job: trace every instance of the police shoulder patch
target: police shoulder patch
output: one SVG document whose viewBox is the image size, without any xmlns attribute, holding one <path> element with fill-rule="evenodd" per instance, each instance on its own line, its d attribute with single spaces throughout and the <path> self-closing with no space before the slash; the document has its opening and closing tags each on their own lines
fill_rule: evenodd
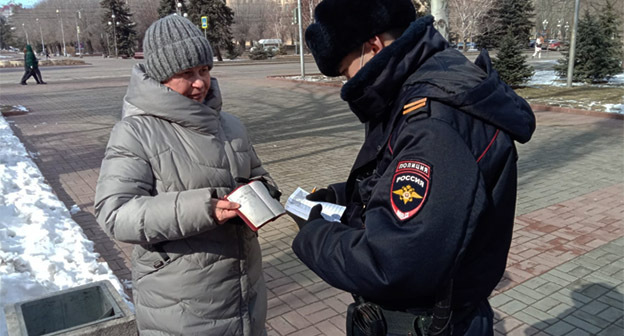
<svg viewBox="0 0 624 336">
<path fill-rule="evenodd" d="M 410 218 L 416 214 L 422 207 L 428 194 L 431 172 L 431 166 L 419 161 L 400 161 L 397 166 L 393 179 L 391 187 L 391 202 L 393 211 L 398 218 L 402 221 Z"/>
<path fill-rule="evenodd" d="M 428 105 L 428 100 L 427 98 L 423 98 L 412 102 L 405 105 L 404 105 L 402 114 L 405 115 L 425 107 Z"/>
</svg>

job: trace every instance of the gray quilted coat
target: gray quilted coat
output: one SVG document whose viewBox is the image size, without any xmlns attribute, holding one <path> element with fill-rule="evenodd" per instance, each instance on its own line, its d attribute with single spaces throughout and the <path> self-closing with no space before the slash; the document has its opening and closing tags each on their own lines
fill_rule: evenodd
<svg viewBox="0 0 624 336">
<path fill-rule="evenodd" d="M 221 100 L 217 82 L 213 79 L 206 103 L 202 104 L 176 93 L 148 77 L 142 65 L 135 65 L 124 101 L 122 119 L 113 128 L 102 165 L 96 190 L 95 211 L 98 223 L 115 240 L 135 244 L 132 258 L 133 292 L 139 331 L 143 335 L 264 335 L 267 304 L 266 290 L 262 272 L 261 252 L 256 234 L 239 220 L 231 220 L 219 226 L 211 216 L 211 198 L 224 196 L 235 187 L 234 178 L 264 176 L 270 179 L 253 149 L 243 124 L 233 116 L 221 111 Z"/>
</svg>

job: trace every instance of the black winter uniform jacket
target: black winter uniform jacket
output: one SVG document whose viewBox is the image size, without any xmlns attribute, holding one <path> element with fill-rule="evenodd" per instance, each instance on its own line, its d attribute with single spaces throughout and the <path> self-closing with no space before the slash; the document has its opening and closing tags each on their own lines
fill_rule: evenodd
<svg viewBox="0 0 624 336">
<path fill-rule="evenodd" d="M 534 115 L 528 104 L 501 81 L 493 69 L 487 52 L 483 51 L 474 64 L 449 45 L 433 27 L 431 16 L 415 20 L 401 37 L 380 52 L 343 86 L 341 95 L 359 119 L 366 124 L 366 137 L 347 182 L 332 186 L 340 203 L 348 207 L 340 223 L 317 219 L 306 224 L 295 238 L 293 248 L 298 257 L 312 270 L 331 285 L 392 309 L 418 309 L 432 307 L 436 295 L 450 278 L 454 278 L 453 307 L 473 305 L 487 298 L 503 275 L 513 230 L 517 180 L 515 140 L 523 143 L 529 140 L 535 128 Z"/>
</svg>

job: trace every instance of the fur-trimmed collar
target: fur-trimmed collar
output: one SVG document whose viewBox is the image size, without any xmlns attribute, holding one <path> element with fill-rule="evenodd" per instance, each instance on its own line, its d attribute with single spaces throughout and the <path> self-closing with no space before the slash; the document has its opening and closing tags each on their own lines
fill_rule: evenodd
<svg viewBox="0 0 624 336">
<path fill-rule="evenodd" d="M 370 61 L 352 78 L 343 87 L 341 93 L 342 99 L 348 102 L 352 110 L 362 122 L 366 122 L 376 117 L 376 115 L 385 111 L 388 105 L 392 104 L 398 90 L 407 78 L 426 60 L 434 54 L 449 47 L 447 42 L 433 27 L 433 16 L 425 16 L 414 21 L 398 39 L 385 48 Z"/>
<path fill-rule="evenodd" d="M 470 62 L 461 52 L 449 48 L 448 43 L 433 27 L 431 16 L 415 20 L 401 37 L 380 52 L 343 86 L 341 94 L 357 117 L 368 126 L 374 128 L 378 124 L 382 125 L 392 117 L 389 112 L 393 109 L 395 101 L 404 93 L 412 97 L 427 97 L 485 121 L 507 132 L 513 139 L 523 143 L 529 140 L 535 128 L 535 118 L 530 106 L 499 78 L 498 74 L 492 67 L 487 51 L 483 50 L 475 63 Z M 402 91 L 409 90 L 409 94 Z"/>
</svg>

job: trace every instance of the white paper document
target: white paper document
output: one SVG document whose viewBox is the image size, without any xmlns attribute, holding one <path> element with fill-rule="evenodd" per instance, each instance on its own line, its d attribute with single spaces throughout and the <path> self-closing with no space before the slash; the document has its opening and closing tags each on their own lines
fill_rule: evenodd
<svg viewBox="0 0 624 336">
<path fill-rule="evenodd" d="M 301 188 L 297 188 L 289 197 L 285 205 L 286 211 L 296 216 L 306 220 L 308 219 L 311 208 L 318 204 L 322 204 L 322 211 L 321 215 L 328 221 L 340 222 L 340 219 L 346 208 L 346 207 L 337 204 L 325 202 L 319 202 L 307 200 L 306 197 L 309 193 Z"/>
</svg>

